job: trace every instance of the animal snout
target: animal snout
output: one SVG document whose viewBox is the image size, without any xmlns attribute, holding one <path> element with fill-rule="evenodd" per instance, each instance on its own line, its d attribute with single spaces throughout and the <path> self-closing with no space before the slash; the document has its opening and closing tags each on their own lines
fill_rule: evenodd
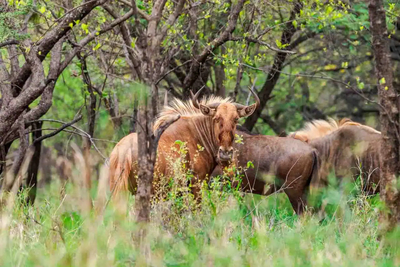
<svg viewBox="0 0 400 267">
<path fill-rule="evenodd" d="M 220 147 L 219 149 L 218 156 L 221 161 L 228 161 L 232 159 L 233 155 L 233 148 L 223 149 L 225 148 Z"/>
</svg>

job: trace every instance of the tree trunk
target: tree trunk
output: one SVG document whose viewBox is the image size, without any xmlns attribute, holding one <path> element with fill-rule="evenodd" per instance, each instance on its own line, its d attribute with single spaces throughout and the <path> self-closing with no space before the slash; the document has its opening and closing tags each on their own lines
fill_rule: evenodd
<svg viewBox="0 0 400 267">
<path fill-rule="evenodd" d="M 9 142 L 4 145 L 0 144 L 0 174 L 5 173 L 6 165 L 6 157 L 10 147 L 11 147 L 12 143 L 13 142 Z"/>
<path fill-rule="evenodd" d="M 151 151 L 149 151 L 152 145 L 152 141 L 149 137 L 151 136 L 150 115 L 148 108 L 147 99 L 144 104 L 140 105 L 138 113 L 138 122 L 139 124 L 137 128 L 138 136 L 138 150 L 139 154 L 138 161 L 138 166 L 140 166 L 138 173 L 138 185 L 135 204 L 136 206 L 137 222 L 148 222 L 150 219 L 150 200 L 152 187 L 154 164 L 151 160 Z"/>
<path fill-rule="evenodd" d="M 375 60 L 375 70 L 378 81 L 378 87 L 379 103 L 381 108 L 380 113 L 380 119 L 382 136 L 381 149 L 381 167 L 382 171 L 381 190 L 381 196 L 385 201 L 390 211 L 388 218 L 389 220 L 389 228 L 392 228 L 396 222 L 400 222 L 400 203 L 399 192 L 396 185 L 396 177 L 399 171 L 399 100 L 393 86 L 393 82 L 392 65 L 390 59 L 389 43 L 386 22 L 386 16 L 382 0 L 371 0 L 369 7 L 369 13 L 372 38 L 372 44 Z"/>
<path fill-rule="evenodd" d="M 36 140 L 42 136 L 42 122 L 36 122 L 32 124 L 32 145 L 34 146 L 34 150 L 32 159 L 29 164 L 27 176 L 26 186 L 29 190 L 29 192 L 26 201 L 27 204 L 33 205 L 36 197 L 37 187 L 37 180 L 39 165 L 40 164 L 41 146 L 42 145 L 41 141 L 37 142 L 34 141 Z"/>
<path fill-rule="evenodd" d="M 155 102 L 148 99 L 146 95 L 144 100 L 140 101 L 139 105 L 137 130 L 138 136 L 138 166 L 140 166 L 138 173 L 138 185 L 135 204 L 135 209 L 137 218 L 137 222 L 141 223 L 150 221 L 150 200 L 152 191 L 152 187 L 154 171 L 154 167 L 156 160 L 157 147 L 159 140 L 162 134 L 169 126 L 171 124 L 180 118 L 180 115 L 172 116 L 159 127 L 156 132 L 153 132 L 152 125 L 154 107 L 149 107 L 150 103 Z M 154 84 L 152 90 L 154 93 Z M 152 98 L 156 96 L 152 94 Z"/>
<path fill-rule="evenodd" d="M 226 96 L 226 89 L 224 85 L 225 79 L 226 79 L 225 74 L 225 67 L 223 63 L 221 62 L 218 64 L 220 65 L 214 64 L 214 69 L 216 84 L 216 92 L 215 94 L 219 96 L 224 97 Z M 221 49 L 221 53 L 219 54 L 223 55 L 225 52 L 225 47 L 222 46 Z"/>
</svg>

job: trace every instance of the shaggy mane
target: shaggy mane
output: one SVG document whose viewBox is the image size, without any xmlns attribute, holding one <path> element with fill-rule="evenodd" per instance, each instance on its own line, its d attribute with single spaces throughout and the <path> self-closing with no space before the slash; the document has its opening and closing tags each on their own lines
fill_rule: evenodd
<svg viewBox="0 0 400 267">
<path fill-rule="evenodd" d="M 362 127 L 367 130 L 371 132 L 381 134 L 381 133 L 373 128 L 353 121 L 347 118 L 345 118 L 339 121 L 335 121 L 333 118 L 328 118 L 328 121 L 324 120 L 315 120 L 306 123 L 304 127 L 298 131 L 289 133 L 289 136 L 306 142 L 314 139 L 322 137 L 345 126 L 353 125 L 354 126 Z"/>
<path fill-rule="evenodd" d="M 165 105 L 159 115 L 154 124 L 153 131 L 155 131 L 172 115 L 181 115 L 181 117 L 187 117 L 204 116 L 199 109 L 195 108 L 191 100 L 182 101 L 181 99 L 174 98 L 170 105 Z M 234 103 L 230 98 L 224 98 L 217 96 L 209 96 L 209 97 L 201 99 L 199 102 L 204 105 L 207 105 L 217 103 Z"/>
</svg>

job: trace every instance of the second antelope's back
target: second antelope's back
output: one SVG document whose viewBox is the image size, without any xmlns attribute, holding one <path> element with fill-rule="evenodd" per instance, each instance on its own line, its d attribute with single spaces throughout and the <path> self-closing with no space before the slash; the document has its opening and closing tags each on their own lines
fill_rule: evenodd
<svg viewBox="0 0 400 267">
<path fill-rule="evenodd" d="M 375 193 L 379 191 L 380 173 L 380 162 L 379 153 L 381 141 L 381 133 L 373 128 L 347 119 L 344 119 L 339 122 L 332 121 L 328 122 L 314 121 L 307 124 L 302 130 L 292 133 L 290 137 L 301 140 L 308 143 L 317 150 L 321 160 L 321 166 L 319 180 L 312 182 L 313 186 L 327 185 L 327 177 L 330 172 L 334 172 L 337 178 L 342 178 L 348 176 L 353 176 L 354 178 L 361 177 L 362 189 L 369 193 Z M 324 126 L 330 125 L 329 128 Z"/>
<path fill-rule="evenodd" d="M 288 137 L 294 138 L 306 142 L 325 136 L 343 127 L 347 126 L 351 126 L 351 125 L 360 127 L 365 130 L 374 133 L 380 134 L 380 132 L 371 127 L 355 122 L 347 118 L 344 118 L 339 121 L 337 121 L 331 118 L 328 118 L 328 121 L 324 120 L 314 120 L 310 122 L 305 123 L 305 126 L 301 129 L 297 131 L 290 133 Z"/>
</svg>

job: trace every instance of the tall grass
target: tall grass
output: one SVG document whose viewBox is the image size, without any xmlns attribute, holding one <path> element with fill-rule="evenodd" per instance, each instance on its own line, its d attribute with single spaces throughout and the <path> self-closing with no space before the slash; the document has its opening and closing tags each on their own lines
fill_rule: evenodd
<svg viewBox="0 0 400 267">
<path fill-rule="evenodd" d="M 209 186 L 203 186 L 201 203 L 196 202 L 189 192 L 188 173 L 177 175 L 173 181 L 168 181 L 169 193 L 162 199 L 155 201 L 151 217 L 152 222 L 147 226 L 147 235 L 143 241 L 151 249 L 145 253 L 139 245 L 133 208 L 134 200 L 132 196 L 118 202 L 109 202 L 106 192 L 107 169 L 103 168 L 97 184 L 88 192 L 79 185 L 79 178 L 84 172 L 77 163 L 74 182 L 63 184 L 55 182 L 39 192 L 35 207 L 26 207 L 21 203 L 25 192 L 16 199 L 14 204 L 3 208 L 0 215 L 0 266 L 142 266 L 146 265 L 157 266 L 398 266 L 400 262 L 399 230 L 386 235 L 379 235 L 379 212 L 382 207 L 378 197 L 365 197 L 352 182 L 340 186 L 334 183 L 310 198 L 310 210 L 300 218 L 294 214 L 289 202 L 284 194 L 278 194 L 267 197 L 241 194 L 224 179 L 214 179 Z M 89 193 L 93 201 L 93 209 L 89 210 L 85 202 Z"/>
</svg>

